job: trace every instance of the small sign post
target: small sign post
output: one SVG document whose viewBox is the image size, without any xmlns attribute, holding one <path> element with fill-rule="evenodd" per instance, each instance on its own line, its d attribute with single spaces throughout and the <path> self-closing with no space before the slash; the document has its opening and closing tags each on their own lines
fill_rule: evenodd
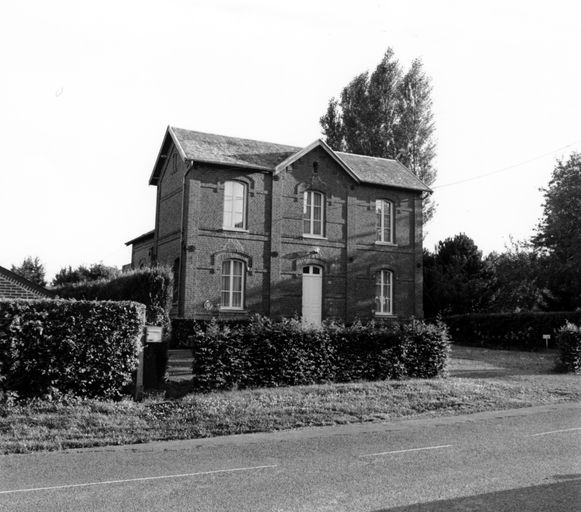
<svg viewBox="0 0 581 512">
<path fill-rule="evenodd" d="M 549 339 L 550 341 L 551 335 L 549 334 L 543 334 L 543 340 L 545 341 L 546 349 L 548 349 Z"/>
<path fill-rule="evenodd" d="M 144 331 L 138 354 L 138 364 L 136 378 L 135 397 L 135 401 L 139 402 L 143 399 L 144 365 L 144 355 L 145 345 L 148 343 L 162 343 L 162 326 L 145 325 Z"/>
</svg>

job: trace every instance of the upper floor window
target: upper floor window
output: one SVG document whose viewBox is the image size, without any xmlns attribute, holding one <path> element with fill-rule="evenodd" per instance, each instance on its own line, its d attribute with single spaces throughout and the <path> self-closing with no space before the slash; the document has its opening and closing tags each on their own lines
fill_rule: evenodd
<svg viewBox="0 0 581 512">
<path fill-rule="evenodd" d="M 243 309 L 244 297 L 244 265 L 243 261 L 231 259 L 223 262 L 222 269 L 221 309 Z"/>
<path fill-rule="evenodd" d="M 383 315 L 393 315 L 393 272 L 389 270 L 381 270 L 376 275 L 376 292 L 375 296 L 376 308 L 376 314 Z"/>
<path fill-rule="evenodd" d="M 226 229 L 246 229 L 246 185 L 243 183 L 235 181 L 226 181 L 224 188 L 224 200 L 223 223 L 223 227 Z"/>
<path fill-rule="evenodd" d="M 376 231 L 377 235 L 376 240 L 382 242 L 393 243 L 393 203 L 390 201 L 382 199 L 376 201 Z"/>
<path fill-rule="evenodd" d="M 304 192 L 303 225 L 303 233 L 309 235 L 324 236 L 324 195 L 320 192 L 310 190 Z"/>
</svg>

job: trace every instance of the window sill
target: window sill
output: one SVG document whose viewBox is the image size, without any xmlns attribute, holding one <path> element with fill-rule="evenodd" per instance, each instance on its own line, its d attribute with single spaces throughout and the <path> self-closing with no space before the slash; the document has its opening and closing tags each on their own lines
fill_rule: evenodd
<svg viewBox="0 0 581 512">
<path fill-rule="evenodd" d="M 397 247 L 398 245 L 397 243 L 380 241 L 375 241 L 374 243 L 375 245 L 386 246 Z"/>
<path fill-rule="evenodd" d="M 220 307 L 219 310 L 220 312 L 237 313 L 246 313 L 247 311 L 246 309 L 240 308 L 232 308 Z"/>
<path fill-rule="evenodd" d="M 222 226 L 222 231 L 227 231 L 244 233 L 248 233 L 249 231 L 249 230 L 244 228 L 226 227 Z"/>
<path fill-rule="evenodd" d="M 390 313 L 374 313 L 375 318 L 376 317 L 385 318 L 397 318 L 397 315 Z"/>
<path fill-rule="evenodd" d="M 314 239 L 323 240 L 327 240 L 328 238 L 326 236 L 309 234 L 304 234 L 303 233 L 302 238 Z"/>
</svg>

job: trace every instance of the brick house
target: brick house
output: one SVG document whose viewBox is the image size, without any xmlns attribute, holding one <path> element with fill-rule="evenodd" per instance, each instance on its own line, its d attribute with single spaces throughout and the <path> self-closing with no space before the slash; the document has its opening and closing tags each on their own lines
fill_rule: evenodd
<svg viewBox="0 0 581 512">
<path fill-rule="evenodd" d="M 336 152 L 320 139 L 303 148 L 203 133 L 168 126 L 149 183 L 157 187 L 155 230 L 127 243 L 132 246 L 132 264 L 150 252 L 152 262 L 172 266 L 175 276 L 174 315 L 189 318 L 239 318 L 255 312 L 274 317 L 300 315 L 307 321 L 316 324 L 323 319 L 344 320 L 423 316 L 422 293 L 422 199 L 432 191 L 398 161 Z"/>
<path fill-rule="evenodd" d="M 46 289 L 1 266 L 0 267 L 0 299 L 30 299 L 53 298 L 53 293 Z"/>
</svg>

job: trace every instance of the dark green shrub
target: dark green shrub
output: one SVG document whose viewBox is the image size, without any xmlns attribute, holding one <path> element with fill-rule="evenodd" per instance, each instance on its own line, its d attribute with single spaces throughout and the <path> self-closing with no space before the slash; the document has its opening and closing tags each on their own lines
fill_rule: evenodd
<svg viewBox="0 0 581 512">
<path fill-rule="evenodd" d="M 214 318 L 210 320 L 197 320 L 186 318 L 177 318 L 175 317 L 171 319 L 171 331 L 170 348 L 174 349 L 183 348 L 190 348 L 198 332 L 206 330 L 210 324 L 221 326 L 227 326 L 231 329 L 236 329 L 248 325 L 250 319 L 223 320 Z"/>
<path fill-rule="evenodd" d="M 244 359 L 244 374 L 240 384 L 244 387 L 264 386 L 269 387 L 318 383 L 332 380 L 332 356 L 333 352 L 330 338 L 326 330 L 304 327 L 298 319 L 285 319 L 279 322 L 275 322 L 265 317 L 255 316 L 247 326 L 241 329 Z"/>
<path fill-rule="evenodd" d="M 17 393 L 21 396 L 38 396 L 51 395 L 55 392 L 90 397 L 119 398 L 132 380 L 132 374 L 136 367 L 138 351 L 144 324 L 145 310 L 143 305 L 133 302 L 100 302 L 53 300 L 0 300 L 0 391 Z"/>
<path fill-rule="evenodd" d="M 193 354 L 193 384 L 198 390 L 229 389 L 235 387 L 270 387 L 335 382 L 393 379 L 408 377 L 435 377 L 444 373 L 449 351 L 449 344 L 445 325 L 432 326 L 416 321 L 411 325 L 382 325 L 357 323 L 348 327 L 335 324 L 328 324 L 319 329 L 304 326 L 296 319 L 275 322 L 267 318 L 256 316 L 246 325 L 235 329 L 212 320 L 205 330 L 199 329 L 190 337 Z"/>
<path fill-rule="evenodd" d="M 170 320 L 169 315 L 172 304 L 173 273 L 168 267 L 148 267 L 126 272 L 110 279 L 102 279 L 61 286 L 56 288 L 56 292 L 60 297 L 87 300 L 137 301 L 146 306 L 146 323 L 164 327 L 165 332 L 169 334 Z M 167 367 L 169 339 L 165 339 L 162 344 L 147 344 L 144 349 L 144 384 L 146 388 L 156 387 L 164 379 Z"/>
<path fill-rule="evenodd" d="M 146 305 L 146 323 L 154 325 L 169 327 L 169 314 L 172 303 L 172 287 L 173 279 L 171 270 L 167 267 L 148 267 L 122 273 L 118 276 L 111 279 L 102 279 L 94 281 L 79 283 L 55 288 L 55 292 L 61 297 L 82 300 L 97 300 L 134 301 Z"/>
<path fill-rule="evenodd" d="M 408 377 L 425 378 L 432 378 L 446 373 L 450 350 L 450 341 L 447 328 L 443 323 L 433 324 L 429 324 L 415 321 L 402 327 L 402 332 L 404 341 L 403 346 L 402 362 L 407 371 Z"/>
<path fill-rule="evenodd" d="M 580 323 L 581 319 L 581 311 L 574 312 L 534 312 L 479 314 L 456 315 L 444 317 L 444 321 L 448 326 L 450 335 L 454 342 L 463 345 L 477 346 L 489 348 L 530 350 L 531 351 L 545 349 L 544 334 L 551 334 L 551 339 L 548 347 L 555 347 L 555 338 L 558 331 L 567 321 Z"/>
<path fill-rule="evenodd" d="M 193 378 L 192 382 L 195 389 L 204 391 L 226 389 L 230 389 L 238 384 L 242 377 L 244 362 L 242 351 L 242 330 L 231 329 L 227 326 L 221 326 L 215 321 L 211 321 L 205 331 L 197 330 L 194 334 L 194 340 L 191 345 L 193 358 Z"/>
<path fill-rule="evenodd" d="M 571 323 L 568 323 L 560 329 L 557 338 L 557 346 L 559 350 L 558 366 L 560 370 L 577 374 L 581 374 L 581 327 Z"/>
</svg>

